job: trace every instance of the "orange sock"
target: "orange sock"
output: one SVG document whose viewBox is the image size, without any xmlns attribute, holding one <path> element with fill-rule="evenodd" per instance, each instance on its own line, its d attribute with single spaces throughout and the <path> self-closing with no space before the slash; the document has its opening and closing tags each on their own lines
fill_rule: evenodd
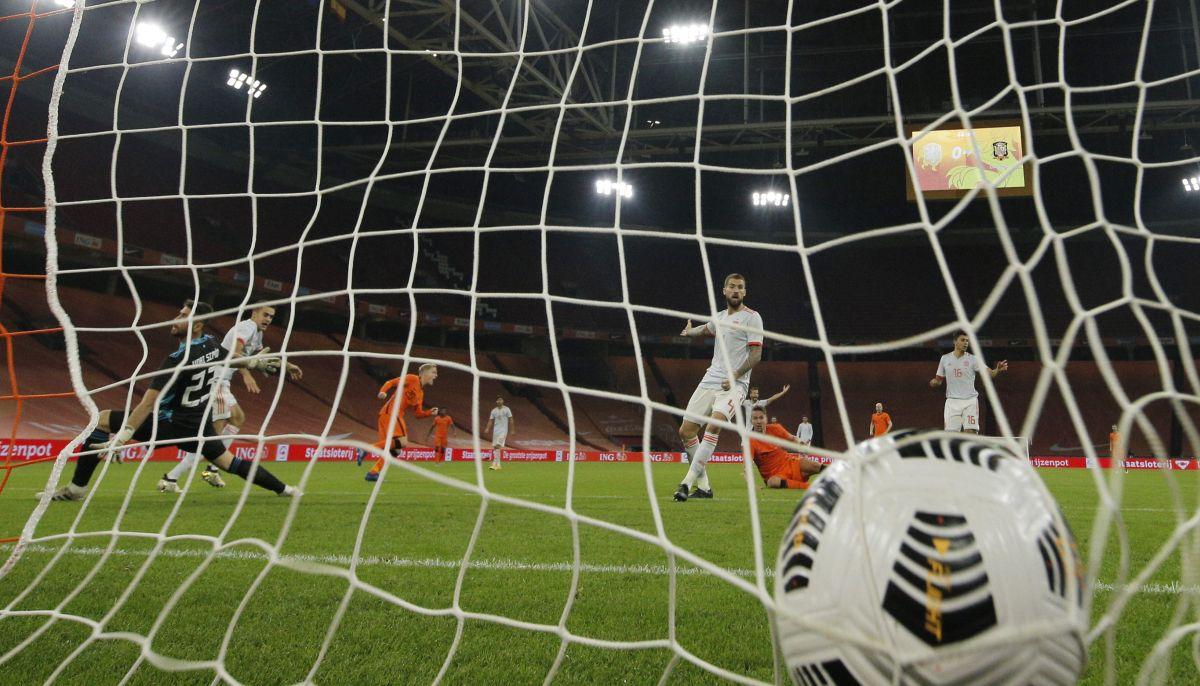
<svg viewBox="0 0 1200 686">
<path fill-rule="evenodd" d="M 385 462 L 384 458 L 378 458 L 370 470 L 370 473 L 378 474 L 384 466 Z"/>
</svg>

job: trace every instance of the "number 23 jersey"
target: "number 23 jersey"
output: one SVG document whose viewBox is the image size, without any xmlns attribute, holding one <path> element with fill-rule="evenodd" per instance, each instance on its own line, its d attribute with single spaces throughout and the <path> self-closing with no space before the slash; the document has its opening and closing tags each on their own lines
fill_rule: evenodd
<svg viewBox="0 0 1200 686">
<path fill-rule="evenodd" d="M 205 417 L 214 379 L 223 369 L 222 363 L 230 353 L 217 342 L 213 336 L 205 334 L 187 343 L 181 343 L 178 349 L 167 357 L 160 366 L 158 374 L 151 382 L 150 388 L 159 391 L 158 412 L 160 420 L 168 420 L 175 424 L 198 427 Z M 183 367 L 171 381 L 176 368 L 181 366 L 181 359 Z"/>
</svg>

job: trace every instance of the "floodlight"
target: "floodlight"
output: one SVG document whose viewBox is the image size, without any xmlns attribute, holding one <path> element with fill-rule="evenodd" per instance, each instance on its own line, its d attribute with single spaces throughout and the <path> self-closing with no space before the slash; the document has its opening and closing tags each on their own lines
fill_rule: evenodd
<svg viewBox="0 0 1200 686">
<path fill-rule="evenodd" d="M 708 35 L 708 27 L 702 24 L 691 24 L 689 25 L 673 25 L 663 29 L 663 37 L 667 43 L 689 43 L 700 42 L 706 40 Z"/>
<path fill-rule="evenodd" d="M 140 22 L 137 26 L 135 32 L 135 41 L 144 47 L 156 49 L 165 57 L 174 57 L 183 46 L 183 42 L 176 44 L 176 38 L 167 34 L 165 30 L 159 25 L 151 22 Z"/>
<path fill-rule="evenodd" d="M 1191 179 L 1185 178 L 1181 180 L 1185 190 L 1186 191 L 1190 192 L 1194 190 L 1190 180 Z"/>
<path fill-rule="evenodd" d="M 631 184 L 610 179 L 600 179 L 595 182 L 595 190 L 597 194 L 608 196 L 616 193 L 626 198 L 631 198 L 633 194 L 633 188 Z"/>
<path fill-rule="evenodd" d="M 251 76 L 236 69 L 231 69 L 226 84 L 232 87 L 236 90 L 240 90 L 244 84 L 247 88 L 247 92 L 251 97 L 258 98 L 266 88 L 266 84 L 256 79 Z"/>
<path fill-rule="evenodd" d="M 754 192 L 752 195 L 752 201 L 754 206 L 768 206 L 783 207 L 787 206 L 790 198 L 789 194 L 772 191 L 766 191 L 764 192 Z"/>
<path fill-rule="evenodd" d="M 76 3 L 75 0 L 55 0 L 55 4 L 61 7 L 66 8 L 74 8 Z"/>
</svg>

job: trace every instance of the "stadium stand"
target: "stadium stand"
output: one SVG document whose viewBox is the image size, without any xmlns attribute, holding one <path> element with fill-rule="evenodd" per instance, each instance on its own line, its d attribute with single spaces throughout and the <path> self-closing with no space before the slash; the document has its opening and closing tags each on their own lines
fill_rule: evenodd
<svg viewBox="0 0 1200 686">
<path fill-rule="evenodd" d="M 278 379 L 261 381 L 262 394 L 252 396 L 235 379 L 235 389 L 249 416 L 247 431 L 256 431 L 263 422 L 269 435 L 326 432 L 332 438 L 353 437 L 372 442 L 379 402 L 374 394 L 385 379 L 402 371 L 403 345 L 353 338 L 351 357 L 341 357 L 343 335 L 296 329 L 289 333 L 286 348 L 304 368 L 304 380 L 283 383 L 277 402 Z M 501 373 L 552 382 L 556 376 L 550 360 L 511 353 L 478 353 L 473 368 L 468 351 L 415 346 L 410 371 L 424 359 L 444 362 L 438 381 L 427 391 L 427 406 L 449 406 L 457 424 L 451 445 L 471 446 L 472 368 L 480 370 L 478 425 L 482 431 L 495 397 L 503 396 L 515 414 L 517 430 L 510 447 L 567 449 L 568 406 L 560 390 L 535 384 L 501 383 L 486 375 Z M 944 395 L 926 385 L 936 366 L 937 351 L 931 349 L 928 362 L 843 361 L 836 367 L 852 440 L 863 440 L 874 402 L 883 402 L 899 428 L 940 426 Z M 61 334 L 16 337 L 12 342 L 22 394 L 61 396 L 28 398 L 20 404 L 22 438 L 66 438 L 86 422 L 86 414 L 73 396 L 63 358 Z M 129 388 L 120 381 L 140 365 L 149 374 L 173 345 L 163 328 L 145 330 L 146 362 L 137 335 L 104 331 L 80 331 L 84 382 L 101 408 L 125 406 Z M 787 382 L 793 389 L 769 409 L 790 432 L 805 413 L 820 427 L 823 447 L 841 451 L 848 442 L 827 365 L 817 363 L 822 403 L 819 417 L 812 414 L 807 362 L 767 361 L 755 371 L 754 380 L 766 398 Z M 1037 362 L 1015 362 L 996 385 L 1011 427 L 1018 434 L 1033 433 L 1036 454 L 1083 454 L 1061 395 L 1054 387 L 1033 427 L 1022 426 L 1041 368 Z M 641 447 L 645 415 L 641 403 L 604 398 L 578 390 L 569 395 L 580 449 L 610 450 Z M 140 316 L 127 298 L 73 288 L 60 288 L 62 301 L 78 327 L 99 329 L 172 320 L 178 308 L 144 299 Z M 1119 417 L 1120 407 L 1094 362 L 1071 362 L 1065 372 L 1078 400 L 1079 418 L 1100 454 L 1107 454 L 1107 429 Z M 683 407 L 709 363 L 708 350 L 696 348 L 691 359 L 646 356 L 642 366 L 650 399 L 671 407 Z M 24 330 L 56 326 L 40 284 L 11 281 L 5 288 L 3 315 Z M 573 368 L 571 375 L 587 375 L 587 384 L 572 378 L 572 384 L 640 397 L 636 360 L 628 356 L 598 360 L 592 373 Z M 1162 387 L 1154 362 L 1117 361 L 1111 366 L 1128 394 L 1135 397 Z M 655 411 L 651 419 L 651 449 L 677 450 L 678 415 Z M 1170 435 L 1171 409 L 1164 401 L 1148 405 L 1143 411 L 1161 437 Z M 1137 429 L 1129 437 L 1131 455 L 1152 455 L 1156 451 Z M 998 420 L 985 398 L 982 411 L 985 433 L 999 433 Z M 286 320 L 267 332 L 267 345 L 281 350 Z M 415 443 L 423 442 L 430 419 L 410 421 Z M 213 320 L 212 331 L 223 332 L 235 322 L 232 315 Z M 719 449 L 738 450 L 737 436 L 726 431 Z M 0 411 L 8 421 L 18 408 L 11 400 Z M 328 407 L 335 401 L 339 409 L 327 429 Z M 0 369 L 0 378 L 11 388 L 8 369 Z"/>
</svg>

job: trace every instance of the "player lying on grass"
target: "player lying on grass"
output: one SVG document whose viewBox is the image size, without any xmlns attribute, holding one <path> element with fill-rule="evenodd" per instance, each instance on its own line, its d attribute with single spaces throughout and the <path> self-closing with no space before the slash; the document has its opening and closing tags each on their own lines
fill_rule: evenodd
<svg viewBox="0 0 1200 686">
<path fill-rule="evenodd" d="M 750 448 L 751 456 L 766 486 L 772 488 L 807 488 L 809 477 L 823 470 L 823 465 L 815 460 L 787 453 L 784 447 L 755 438 L 755 433 L 764 434 L 799 445 L 798 438 L 790 434 L 780 424 L 768 424 L 766 412 L 761 408 L 755 408 L 750 415 L 753 432 L 750 436 Z"/>
<path fill-rule="evenodd" d="M 215 430 L 210 415 L 209 398 L 214 387 L 213 378 L 221 371 L 230 352 L 205 333 L 203 319 L 212 313 L 212 307 L 206 303 L 186 301 L 170 328 L 170 334 L 180 340 L 179 348 L 166 357 L 141 400 L 127 415 L 122 409 L 101 411 L 97 426 L 84 443 L 87 449 L 100 451 L 78 456 L 71 483 L 49 495 L 53 501 L 81 500 L 86 495 L 88 483 L 102 458 L 121 462 L 123 447 L 131 441 L 179 441 L 171 444 L 186 452 L 198 452 L 218 467 L 277 494 L 291 497 L 300 495 L 299 491 L 283 483 L 265 468 L 231 454 Z M 280 365 L 279 357 L 259 355 L 230 360 L 230 365 L 276 373 Z M 157 411 L 157 422 L 150 416 Z"/>
</svg>

